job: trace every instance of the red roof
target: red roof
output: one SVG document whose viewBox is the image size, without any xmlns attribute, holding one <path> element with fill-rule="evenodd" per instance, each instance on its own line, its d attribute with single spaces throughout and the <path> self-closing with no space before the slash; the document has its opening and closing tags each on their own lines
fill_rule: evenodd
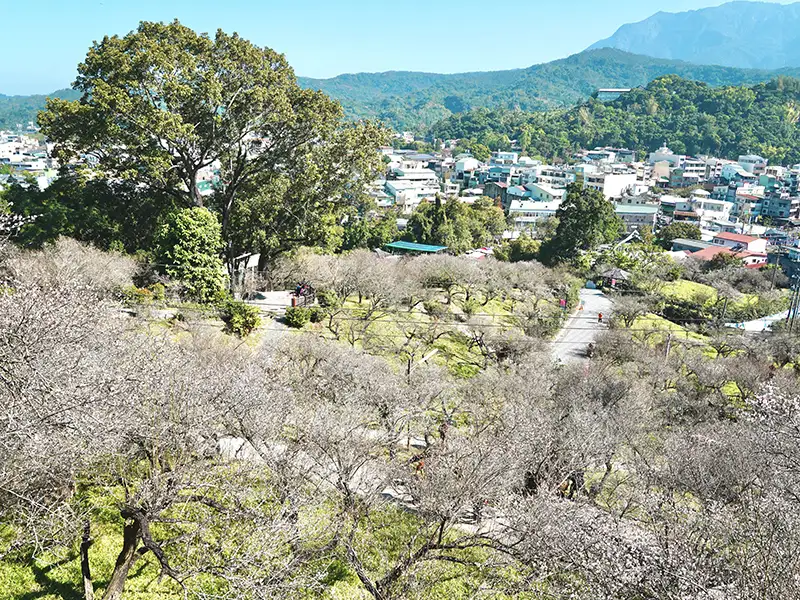
<svg viewBox="0 0 800 600">
<path fill-rule="evenodd" d="M 699 260 L 705 261 L 709 261 L 719 254 L 723 253 L 728 254 L 733 254 L 732 251 L 727 248 L 719 246 L 710 246 L 702 250 L 691 253 L 690 256 Z"/>
<path fill-rule="evenodd" d="M 694 258 L 705 261 L 711 260 L 720 253 L 731 254 L 735 254 L 736 258 L 743 259 L 754 256 L 767 258 L 767 254 L 745 251 L 735 253 L 728 248 L 720 246 L 711 246 L 702 250 L 689 254 Z"/>
<path fill-rule="evenodd" d="M 730 233 L 724 232 L 716 235 L 714 239 L 720 239 L 739 243 L 748 244 L 758 240 L 759 238 L 749 236 L 740 234 Z"/>
</svg>

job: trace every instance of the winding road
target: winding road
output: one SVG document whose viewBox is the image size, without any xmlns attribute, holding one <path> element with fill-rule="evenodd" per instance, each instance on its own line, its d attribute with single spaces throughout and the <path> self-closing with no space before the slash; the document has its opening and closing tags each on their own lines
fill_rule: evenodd
<svg viewBox="0 0 800 600">
<path fill-rule="evenodd" d="M 599 290 L 581 289 L 579 298 L 583 303 L 583 310 L 576 310 L 565 323 L 561 331 L 552 342 L 553 359 L 564 364 L 575 363 L 587 360 L 585 355 L 588 344 L 594 342 L 601 331 L 605 330 L 606 325 L 598 323 L 598 314 L 602 312 L 605 321 L 610 317 L 612 310 L 612 301 Z"/>
</svg>

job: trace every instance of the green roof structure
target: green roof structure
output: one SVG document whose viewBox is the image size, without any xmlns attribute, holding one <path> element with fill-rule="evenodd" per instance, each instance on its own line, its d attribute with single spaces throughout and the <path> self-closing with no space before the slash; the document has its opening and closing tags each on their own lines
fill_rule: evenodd
<svg viewBox="0 0 800 600">
<path fill-rule="evenodd" d="M 424 253 L 431 254 L 441 252 L 448 248 L 445 246 L 441 246 L 422 244 L 404 241 L 396 241 L 386 245 L 385 248 L 395 251 L 414 253 Z"/>
</svg>

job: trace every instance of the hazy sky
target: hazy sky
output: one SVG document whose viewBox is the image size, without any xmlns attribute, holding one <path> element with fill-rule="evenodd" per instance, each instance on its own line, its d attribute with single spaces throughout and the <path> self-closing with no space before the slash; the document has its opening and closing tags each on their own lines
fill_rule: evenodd
<svg viewBox="0 0 800 600">
<path fill-rule="evenodd" d="M 47 93 L 72 84 L 76 66 L 92 42 L 108 34 L 123 34 L 135 28 L 140 20 L 168 21 L 175 18 L 198 31 L 235 31 L 259 45 L 265 45 L 285 54 L 299 76 L 328 77 L 348 72 L 400 70 L 430 71 L 443 73 L 524 67 L 570 55 L 613 33 L 622 24 L 641 20 L 660 10 L 674 12 L 722 4 L 721 0 L 507 0 L 500 2 L 481 0 L 430 1 L 388 0 L 40 0 L 34 3 L 12 2 L 0 12 L 0 93 L 13 94 Z M 787 4 L 794 0 L 777 0 Z"/>
</svg>

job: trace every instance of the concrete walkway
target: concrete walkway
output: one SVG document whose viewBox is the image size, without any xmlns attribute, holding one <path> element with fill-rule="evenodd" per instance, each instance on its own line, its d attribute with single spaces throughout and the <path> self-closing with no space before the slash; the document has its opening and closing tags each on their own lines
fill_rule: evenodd
<svg viewBox="0 0 800 600">
<path fill-rule="evenodd" d="M 733 328 L 748 332 L 761 333 L 771 330 L 773 323 L 786 320 L 790 314 L 788 310 L 778 314 L 764 317 L 752 321 L 739 323 L 726 323 L 726 327 Z"/>
<path fill-rule="evenodd" d="M 247 301 L 247 303 L 258 308 L 261 312 L 281 316 L 284 314 L 286 309 L 291 305 L 292 291 L 273 291 L 271 292 L 258 292 L 257 298 Z"/>
<path fill-rule="evenodd" d="M 565 364 L 581 362 L 587 360 L 585 355 L 588 345 L 594 342 L 600 332 L 606 330 L 607 324 L 598 324 L 598 314 L 603 313 L 605 323 L 610 318 L 612 310 L 612 301 L 599 290 L 583 289 L 580 292 L 580 299 L 583 303 L 584 309 L 575 311 L 564 325 L 561 331 L 552 343 L 553 356 L 556 361 Z"/>
</svg>

